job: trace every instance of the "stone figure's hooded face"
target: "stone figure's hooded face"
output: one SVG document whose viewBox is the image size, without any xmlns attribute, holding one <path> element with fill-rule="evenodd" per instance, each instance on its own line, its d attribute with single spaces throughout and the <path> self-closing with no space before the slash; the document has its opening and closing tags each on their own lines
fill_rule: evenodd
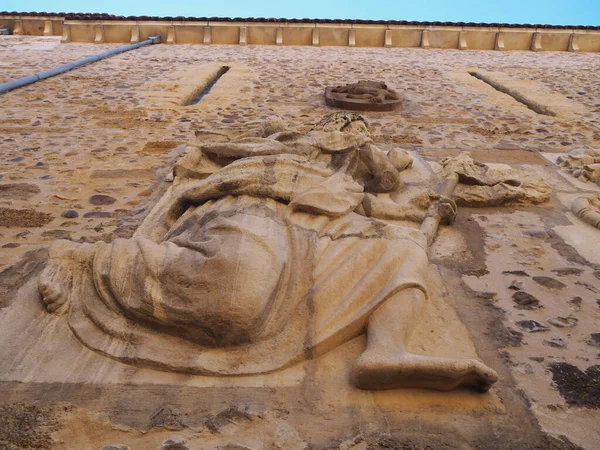
<svg viewBox="0 0 600 450">
<path fill-rule="evenodd" d="M 352 112 L 336 112 L 323 117 L 313 128 L 311 132 L 317 144 L 324 152 L 336 153 L 333 163 L 342 169 L 349 175 L 363 185 L 368 192 L 388 192 L 401 187 L 399 171 L 388 159 L 385 153 L 376 147 L 372 142 L 366 119 L 358 113 Z M 410 164 L 404 161 L 401 165 L 403 170 Z"/>
<path fill-rule="evenodd" d="M 313 127 L 311 131 L 336 131 L 366 136 L 370 137 L 369 128 L 368 130 L 369 125 L 366 119 L 360 114 L 353 112 L 336 112 L 325 116 Z"/>
</svg>

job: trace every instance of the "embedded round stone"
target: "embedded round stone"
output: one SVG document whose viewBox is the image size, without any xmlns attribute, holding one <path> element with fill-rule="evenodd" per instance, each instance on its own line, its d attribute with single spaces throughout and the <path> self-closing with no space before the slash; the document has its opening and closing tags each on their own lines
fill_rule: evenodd
<svg viewBox="0 0 600 450">
<path fill-rule="evenodd" d="M 558 316 L 560 317 L 554 317 L 547 320 L 548 323 L 557 327 L 562 328 L 570 328 L 575 327 L 578 323 L 579 320 L 576 318 L 571 316 L 567 317 L 562 317 Z"/>
<path fill-rule="evenodd" d="M 70 209 L 72 210 L 65 210 L 62 214 L 61 212 L 61 217 L 66 218 L 75 218 L 79 217 L 79 213 L 77 211 Z"/>
<path fill-rule="evenodd" d="M 521 320 L 523 321 L 518 321 L 517 324 L 523 331 L 532 332 L 548 331 L 550 328 L 545 326 L 538 322 L 534 320 Z"/>
<path fill-rule="evenodd" d="M 542 276 L 534 276 L 532 278 L 534 282 L 549 289 L 562 289 L 566 287 L 567 286 L 563 283 L 557 280 L 550 277 Z"/>
<path fill-rule="evenodd" d="M 567 342 L 565 339 L 558 337 L 552 337 L 552 338 L 544 340 L 543 345 L 549 346 L 555 348 L 564 348 L 567 346 Z"/>
<path fill-rule="evenodd" d="M 89 202 L 94 205 L 108 205 L 112 204 L 116 202 L 115 198 L 107 195 L 99 194 L 95 194 L 97 195 L 93 195 L 89 198 Z"/>
<path fill-rule="evenodd" d="M 518 291 L 513 294 L 513 301 L 517 304 L 516 309 L 536 309 L 541 307 L 538 299 L 532 295 L 524 291 Z"/>
<path fill-rule="evenodd" d="M 593 333 L 590 335 L 590 339 L 586 340 L 586 343 L 589 345 L 597 347 L 600 347 L 600 333 Z"/>
<path fill-rule="evenodd" d="M 114 213 L 105 211 L 91 211 L 93 212 L 88 212 L 83 215 L 84 218 L 112 218 L 114 215 Z"/>
</svg>

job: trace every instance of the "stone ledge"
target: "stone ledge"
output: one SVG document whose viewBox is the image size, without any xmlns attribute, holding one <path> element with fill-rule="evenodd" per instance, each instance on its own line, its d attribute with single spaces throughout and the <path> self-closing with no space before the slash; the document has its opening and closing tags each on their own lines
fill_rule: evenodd
<svg viewBox="0 0 600 450">
<path fill-rule="evenodd" d="M 595 27 L 568 27 L 541 25 L 480 24 L 415 22 L 404 24 L 394 21 L 338 21 L 310 20 L 286 21 L 275 19 L 250 19 L 186 18 L 171 20 L 161 19 L 145 20 L 141 18 L 93 19 L 81 16 L 81 20 L 70 19 L 78 15 L 68 15 L 64 17 L 36 15 L 8 15 L 0 15 L 0 27 L 9 27 L 14 34 L 31 35 L 62 35 L 62 42 L 99 43 L 129 43 L 145 39 L 149 35 L 160 35 L 163 42 L 170 44 L 307 45 L 332 46 L 458 49 L 463 50 L 515 50 L 589 52 L 600 52 L 600 30 Z"/>
</svg>

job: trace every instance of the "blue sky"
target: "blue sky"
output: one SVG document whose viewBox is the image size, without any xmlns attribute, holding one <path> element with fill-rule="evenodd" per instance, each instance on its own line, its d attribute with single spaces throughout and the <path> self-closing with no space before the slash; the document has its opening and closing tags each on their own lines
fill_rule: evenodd
<svg viewBox="0 0 600 450">
<path fill-rule="evenodd" d="M 78 12 L 103 12 L 118 15 L 193 16 L 303 18 L 345 18 L 383 20 L 454 21 L 477 22 L 536 23 L 562 25 L 600 25 L 600 0 L 505 0 L 501 1 L 481 0 L 289 0 L 224 0 L 198 1 L 186 0 L 160 1 L 150 0 L 142 1 L 108 0 L 98 1 L 54 0 L 50 1 L 22 0 L 0 0 L 0 10 L 17 11 Z"/>
</svg>

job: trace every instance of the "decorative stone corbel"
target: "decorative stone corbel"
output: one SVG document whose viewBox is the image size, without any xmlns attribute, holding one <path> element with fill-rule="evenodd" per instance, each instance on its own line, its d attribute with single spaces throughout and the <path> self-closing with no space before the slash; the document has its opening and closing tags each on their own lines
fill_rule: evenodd
<svg viewBox="0 0 600 450">
<path fill-rule="evenodd" d="M 166 43 L 169 44 L 174 44 L 175 42 L 175 27 L 172 25 L 168 27 Z"/>
<path fill-rule="evenodd" d="M 429 35 L 429 30 L 423 30 L 421 36 L 421 48 L 430 48 Z"/>
<path fill-rule="evenodd" d="M 532 36 L 530 48 L 533 51 L 539 51 L 543 50 L 542 45 L 541 34 L 538 32 L 534 32 Z"/>
<path fill-rule="evenodd" d="M 468 48 L 466 37 L 466 32 L 462 31 L 459 34 L 459 36 L 458 49 L 463 50 L 467 50 Z"/>
<path fill-rule="evenodd" d="M 568 51 L 571 52 L 579 52 L 580 50 L 578 42 L 578 38 L 576 34 L 572 33 L 569 38 Z"/>
<path fill-rule="evenodd" d="M 348 46 L 352 47 L 356 46 L 356 31 L 355 29 L 351 29 L 349 30 L 348 39 Z"/>
<path fill-rule="evenodd" d="M 384 38 L 385 38 L 384 42 L 384 46 L 387 47 L 392 47 L 392 30 L 388 29 L 386 29 Z"/>
<path fill-rule="evenodd" d="M 21 19 L 17 19 L 14 23 L 13 35 L 22 35 L 23 33 L 22 25 L 22 21 Z"/>
<path fill-rule="evenodd" d="M 505 50 L 504 41 L 504 36 L 502 32 L 498 32 L 496 33 L 494 49 L 500 51 Z"/>
<path fill-rule="evenodd" d="M 51 36 L 53 35 L 53 31 L 52 22 L 51 20 L 46 20 L 45 19 L 44 24 L 43 36 Z"/>
<path fill-rule="evenodd" d="M 134 25 L 131 29 L 131 36 L 130 43 L 138 43 L 139 41 L 139 27 L 138 25 Z"/>
<path fill-rule="evenodd" d="M 95 36 L 94 43 L 104 43 L 104 40 L 103 25 L 97 25 L 95 28 Z"/>
<path fill-rule="evenodd" d="M 65 25 L 63 22 L 61 43 L 67 43 L 71 42 L 71 32 L 70 25 L 66 24 Z"/>
<path fill-rule="evenodd" d="M 211 34 L 211 28 L 210 26 L 206 26 L 203 30 L 203 43 L 206 44 L 210 44 L 212 43 Z"/>
</svg>

